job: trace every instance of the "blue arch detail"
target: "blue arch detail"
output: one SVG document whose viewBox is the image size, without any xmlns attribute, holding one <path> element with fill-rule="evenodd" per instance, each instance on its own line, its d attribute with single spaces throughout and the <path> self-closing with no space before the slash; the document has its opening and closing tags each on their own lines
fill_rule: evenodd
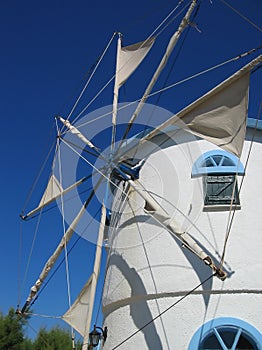
<svg viewBox="0 0 262 350">
<path fill-rule="evenodd" d="M 220 317 L 222 318 L 217 318 L 209 321 L 200 327 L 193 336 L 191 340 L 189 345 L 188 350 L 198 350 L 201 342 L 215 327 L 221 326 L 225 327 L 230 326 L 235 326 L 242 329 L 255 343 L 259 350 L 262 350 L 262 334 L 255 327 L 248 323 L 240 319 L 228 317 Z"/>
<path fill-rule="evenodd" d="M 214 173 L 223 174 L 233 174 L 244 175 L 245 173 L 244 166 L 236 156 L 228 152 L 221 150 L 214 150 L 203 153 L 196 161 L 193 166 L 192 171 L 192 177 L 208 174 L 216 174 Z M 208 161 L 214 163 L 210 166 L 206 165 Z M 218 161 L 214 162 L 217 157 Z"/>
</svg>

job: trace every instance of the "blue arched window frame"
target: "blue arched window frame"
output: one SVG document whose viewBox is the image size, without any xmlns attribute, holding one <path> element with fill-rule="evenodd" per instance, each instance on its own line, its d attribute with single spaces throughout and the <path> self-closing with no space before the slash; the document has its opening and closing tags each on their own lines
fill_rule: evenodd
<svg viewBox="0 0 262 350">
<path fill-rule="evenodd" d="M 237 328 L 239 333 L 242 332 L 250 338 L 254 343 L 257 347 L 258 350 L 262 350 L 262 335 L 255 327 L 248 323 L 240 319 L 228 317 L 223 317 L 209 321 L 200 327 L 193 336 L 191 340 L 189 345 L 188 350 L 198 350 L 202 341 L 208 336 L 209 336 L 211 332 L 215 332 L 217 328 L 221 328 L 233 327 Z M 226 347 L 222 348 L 222 345 L 220 349 L 228 350 Z M 237 345 L 235 343 L 235 347 L 230 350 L 235 350 Z"/>
<path fill-rule="evenodd" d="M 222 150 L 211 150 L 201 155 L 195 162 L 192 169 L 192 177 L 195 177 L 208 174 L 212 174 L 216 173 L 223 174 L 231 174 L 244 175 L 245 173 L 243 165 L 237 157 L 230 153 Z M 206 166 L 207 160 L 211 160 L 215 157 L 221 157 L 219 164 L 213 162 L 213 166 Z"/>
</svg>

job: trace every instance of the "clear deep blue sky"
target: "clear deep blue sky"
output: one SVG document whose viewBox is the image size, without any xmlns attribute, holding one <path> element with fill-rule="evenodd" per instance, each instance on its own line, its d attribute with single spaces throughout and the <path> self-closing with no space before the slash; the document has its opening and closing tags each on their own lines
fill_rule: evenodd
<svg viewBox="0 0 262 350">
<path fill-rule="evenodd" d="M 1 119 L 1 202 L 0 206 L 1 228 L 1 273 L 0 310 L 6 313 L 11 306 L 16 307 L 18 296 L 18 274 L 20 222 L 19 216 L 33 181 L 40 167 L 43 156 L 47 151 L 50 137 L 54 139 L 53 116 L 59 113 L 63 113 L 68 105 L 68 99 L 82 83 L 85 74 L 101 53 L 114 31 L 121 31 L 124 35 L 124 43 L 128 45 L 144 39 L 169 12 L 176 5 L 177 1 L 150 0 L 116 1 L 60 0 L 33 1 L 29 0 L 21 1 L 0 1 L 0 21 Z M 195 32 L 194 36 L 202 36 L 206 46 L 195 41 L 185 44 L 186 59 L 178 61 L 177 78 L 171 78 L 170 83 L 246 51 L 262 44 L 262 33 L 244 20 L 218 0 L 205 0 L 196 20 L 197 24 L 202 33 Z M 262 0 L 227 0 L 231 4 L 258 26 L 262 28 Z M 175 111 L 181 106 L 199 95 L 199 86 L 197 82 L 191 88 L 192 95 L 181 94 L 176 97 L 169 92 L 167 100 L 163 100 L 163 106 Z M 253 81 L 257 96 L 252 98 L 253 107 L 251 114 L 255 118 L 261 98 L 261 71 Z M 32 281 L 36 278 L 45 259 L 42 255 L 39 245 L 33 256 L 35 264 L 30 270 L 33 274 Z M 48 297 L 48 307 L 40 310 L 44 313 L 51 313 L 52 307 L 56 315 L 55 305 L 60 302 L 54 284 L 52 297 Z M 85 259 L 80 266 L 73 265 L 72 269 L 77 276 L 87 266 L 92 249 L 88 249 Z M 46 248 L 52 237 L 52 222 L 50 222 L 50 230 L 42 240 L 42 247 Z M 220 73 L 207 78 L 206 85 L 212 87 L 214 81 L 218 82 L 220 77 Z M 30 283 L 26 280 L 23 297 L 28 292 Z M 187 63 L 188 70 L 185 74 L 181 68 L 183 63 Z M 31 324 L 36 328 L 46 320 Z M 26 253 L 28 255 L 28 246 L 24 242 Z M 212 17 L 208 17 L 209 10 L 213 11 Z M 105 99 L 104 104 L 108 104 L 111 100 Z M 26 267 L 24 262 L 22 273 Z M 47 249 L 46 256 L 51 252 Z"/>
</svg>

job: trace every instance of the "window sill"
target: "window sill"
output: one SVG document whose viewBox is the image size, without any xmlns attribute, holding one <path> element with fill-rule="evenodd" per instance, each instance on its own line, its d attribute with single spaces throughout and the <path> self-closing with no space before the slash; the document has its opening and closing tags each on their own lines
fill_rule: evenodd
<svg viewBox="0 0 262 350">
<path fill-rule="evenodd" d="M 241 210 L 241 206 L 240 204 L 234 205 L 222 204 L 224 205 L 205 205 L 203 208 L 203 212 L 213 212 L 224 211 L 237 210 Z"/>
</svg>

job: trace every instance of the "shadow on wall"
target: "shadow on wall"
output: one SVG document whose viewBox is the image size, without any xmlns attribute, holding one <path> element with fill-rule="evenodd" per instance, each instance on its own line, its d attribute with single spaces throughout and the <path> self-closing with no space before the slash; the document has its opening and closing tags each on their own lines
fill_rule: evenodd
<svg viewBox="0 0 262 350">
<path fill-rule="evenodd" d="M 205 304 L 206 310 L 207 308 L 209 303 L 210 297 L 210 293 L 208 293 L 212 290 L 213 282 L 213 278 L 209 279 L 208 278 L 212 273 L 212 271 L 209 266 L 205 265 L 203 261 L 188 249 L 181 247 L 182 251 L 183 251 L 184 255 L 192 267 L 193 271 L 194 270 L 198 277 L 200 282 L 204 281 L 208 279 L 205 283 L 202 284 L 203 295 L 203 299 Z M 216 266 L 219 266 L 219 262 L 214 255 L 201 244 L 198 240 L 194 238 L 194 239 L 199 246 L 209 255 Z M 227 275 L 229 279 L 234 272 L 228 270 L 224 265 L 223 269 L 227 274 Z M 173 238 L 178 245 L 181 246 L 181 243 L 178 238 L 177 238 L 172 235 Z"/>
<path fill-rule="evenodd" d="M 180 248 L 188 261 L 192 267 L 192 268 L 196 273 L 198 277 L 200 282 L 205 280 L 212 274 L 212 270 L 201 260 L 195 255 L 187 249 L 182 247 L 182 243 L 178 238 L 173 235 L 171 236 L 175 242 Z M 123 223 L 120 227 L 122 229 L 130 225 L 138 222 L 140 223 L 149 222 L 150 218 L 146 215 L 138 215 L 135 217 L 131 218 Z M 209 301 L 210 297 L 210 293 L 208 291 L 212 290 L 213 280 L 214 279 L 210 279 L 201 286 L 204 292 L 203 295 L 205 306 L 207 308 Z M 207 251 L 207 253 L 218 266 L 219 264 L 217 260 L 211 253 L 212 252 Z M 206 249 L 199 241 L 194 238 L 197 243 L 202 249 L 206 251 Z M 163 229 L 161 225 L 154 221 L 154 225 L 156 225 Z M 131 282 L 131 280 L 129 283 L 132 289 Z M 228 274 L 229 276 L 229 271 L 226 271 Z M 140 279 L 139 275 L 136 277 Z M 139 292 L 137 289 L 135 292 Z M 119 269 L 121 267 L 117 266 Z M 120 271 L 124 274 L 122 270 Z M 142 285 L 142 280 L 141 283 Z"/>
<path fill-rule="evenodd" d="M 135 299 L 137 296 L 146 295 L 147 293 L 143 283 L 140 277 L 134 268 L 130 268 L 126 261 L 119 255 L 113 254 L 110 259 L 110 265 L 115 265 L 121 272 L 125 278 L 129 285 L 131 289 L 131 297 L 132 299 L 130 303 L 130 314 L 132 318 L 134 323 L 138 329 L 142 328 L 145 324 L 153 319 L 152 315 L 145 299 L 141 298 Z M 160 339 L 153 321 L 150 324 L 141 330 L 144 336 L 146 344 L 148 349 L 155 350 L 162 350 L 163 348 Z"/>
</svg>

